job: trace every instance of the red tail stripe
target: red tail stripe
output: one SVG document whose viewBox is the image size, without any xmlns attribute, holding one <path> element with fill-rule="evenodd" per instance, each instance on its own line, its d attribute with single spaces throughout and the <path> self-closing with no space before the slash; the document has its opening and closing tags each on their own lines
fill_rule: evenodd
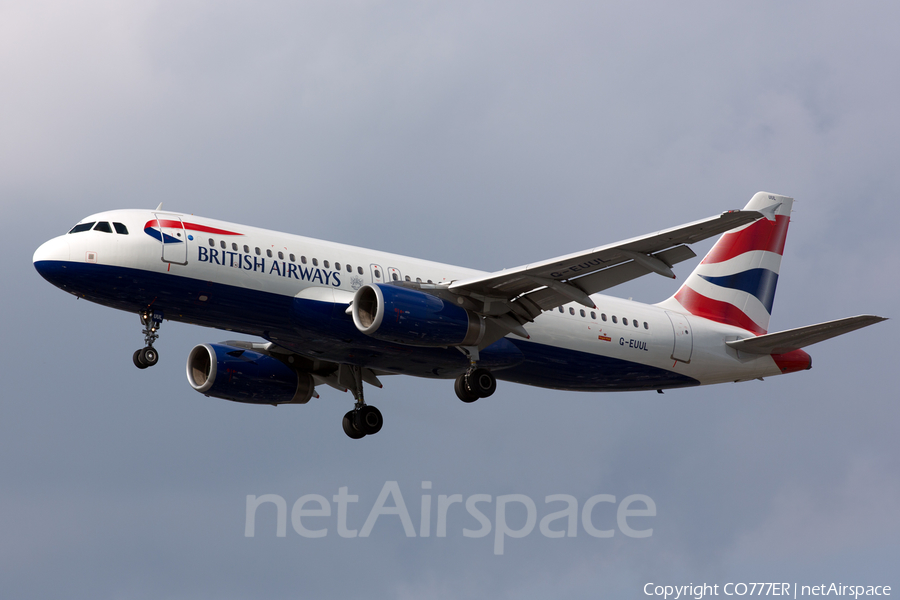
<svg viewBox="0 0 900 600">
<path fill-rule="evenodd" d="M 812 368 L 812 361 L 810 355 L 800 348 L 787 353 L 781 354 L 775 354 L 771 355 L 779 369 L 784 373 L 789 373 Z"/>
<path fill-rule="evenodd" d="M 243 234 L 201 225 L 182 221 L 161 219 L 148 221 L 143 228 L 163 226 L 169 228 L 182 229 L 182 223 L 185 229 L 195 231 L 220 235 L 243 235 Z"/>
<path fill-rule="evenodd" d="M 775 222 L 770 221 L 766 218 L 762 218 L 742 230 L 724 234 L 701 263 L 716 263 L 726 261 L 749 251 L 764 250 L 782 255 L 784 248 L 790 217 L 778 215 Z"/>
<path fill-rule="evenodd" d="M 734 305 L 709 298 L 684 285 L 679 290 L 674 297 L 680 304 L 692 314 L 709 319 L 716 322 L 723 323 L 739 327 L 752 332 L 757 335 L 765 334 L 766 330 L 760 327 L 742 311 Z"/>
</svg>

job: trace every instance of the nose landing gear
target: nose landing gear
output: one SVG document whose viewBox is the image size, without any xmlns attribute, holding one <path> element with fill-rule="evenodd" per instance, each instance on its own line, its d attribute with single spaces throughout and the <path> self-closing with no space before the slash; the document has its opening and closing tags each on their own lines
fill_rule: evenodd
<svg viewBox="0 0 900 600">
<path fill-rule="evenodd" d="M 353 439 L 360 439 L 368 435 L 373 435 L 381 430 L 383 423 L 383 418 L 379 410 L 375 407 L 365 403 L 363 393 L 362 369 L 358 366 L 348 365 L 352 372 L 353 384 L 351 388 L 356 400 L 356 407 L 344 415 L 342 422 L 343 429 L 347 436 Z"/>
<path fill-rule="evenodd" d="M 135 351 L 133 355 L 133 362 L 137 368 L 142 369 L 156 365 L 159 359 L 158 352 L 153 348 L 153 344 L 159 337 L 158 331 L 163 319 L 162 313 L 149 311 L 145 311 L 140 314 L 141 323 L 144 325 L 143 333 L 146 346 L 143 348 Z"/>
</svg>

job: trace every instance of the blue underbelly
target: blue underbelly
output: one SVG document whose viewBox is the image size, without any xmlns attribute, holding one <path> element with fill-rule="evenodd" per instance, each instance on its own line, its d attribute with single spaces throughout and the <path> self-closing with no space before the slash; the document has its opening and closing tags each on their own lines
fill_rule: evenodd
<svg viewBox="0 0 900 600">
<path fill-rule="evenodd" d="M 332 362 L 364 365 L 377 370 L 433 378 L 452 378 L 466 371 L 469 365 L 466 355 L 454 348 L 423 348 L 383 342 L 360 333 L 345 312 L 346 305 L 294 298 L 290 296 L 174 275 L 113 266 L 61 261 L 41 261 L 34 266 L 45 279 L 64 290 L 91 301 L 124 311 L 137 313 L 150 307 L 163 312 L 165 319 L 261 337 L 306 356 Z M 495 370 L 498 379 L 546 388 L 591 391 L 652 389 L 698 385 L 698 381 L 666 370 L 627 361 L 550 346 L 516 338 L 504 338 L 480 352 L 479 366 Z"/>
</svg>

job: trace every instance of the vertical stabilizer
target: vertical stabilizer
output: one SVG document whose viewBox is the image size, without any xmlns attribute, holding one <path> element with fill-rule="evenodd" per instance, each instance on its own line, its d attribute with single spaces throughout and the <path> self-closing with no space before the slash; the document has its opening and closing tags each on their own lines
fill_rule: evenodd
<svg viewBox="0 0 900 600">
<path fill-rule="evenodd" d="M 765 217 L 750 224 L 723 234 L 710 251 L 677 292 L 659 305 L 669 310 L 683 312 L 745 329 L 759 335 L 767 333 L 793 201 L 792 198 L 764 192 L 756 193 L 744 209 L 761 212 Z"/>
</svg>

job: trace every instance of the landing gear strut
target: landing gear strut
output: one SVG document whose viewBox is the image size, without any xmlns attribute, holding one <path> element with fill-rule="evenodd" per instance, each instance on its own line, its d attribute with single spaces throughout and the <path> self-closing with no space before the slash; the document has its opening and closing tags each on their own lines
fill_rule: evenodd
<svg viewBox="0 0 900 600">
<path fill-rule="evenodd" d="M 146 347 L 135 351 L 133 355 L 133 362 L 137 368 L 142 369 L 153 366 L 158 363 L 159 357 L 158 352 L 153 348 L 153 344 L 159 336 L 158 331 L 162 321 L 163 317 L 162 313 L 148 311 L 140 313 L 141 322 L 144 327 L 143 331 Z"/>
<path fill-rule="evenodd" d="M 350 439 L 360 439 L 367 435 L 373 435 L 381 430 L 383 423 L 383 418 L 379 410 L 375 407 L 365 403 L 363 393 L 362 368 L 354 365 L 346 365 L 351 371 L 353 380 L 351 390 L 354 395 L 356 402 L 354 409 L 345 414 L 342 421 L 343 430 Z"/>
<path fill-rule="evenodd" d="M 489 370 L 476 367 L 479 356 L 477 347 L 461 347 L 460 350 L 469 358 L 470 366 L 466 373 L 458 377 L 455 382 L 455 391 L 457 395 L 463 402 L 470 403 L 480 398 L 485 398 L 493 394 L 496 390 L 497 385 L 495 376 Z"/>
</svg>

